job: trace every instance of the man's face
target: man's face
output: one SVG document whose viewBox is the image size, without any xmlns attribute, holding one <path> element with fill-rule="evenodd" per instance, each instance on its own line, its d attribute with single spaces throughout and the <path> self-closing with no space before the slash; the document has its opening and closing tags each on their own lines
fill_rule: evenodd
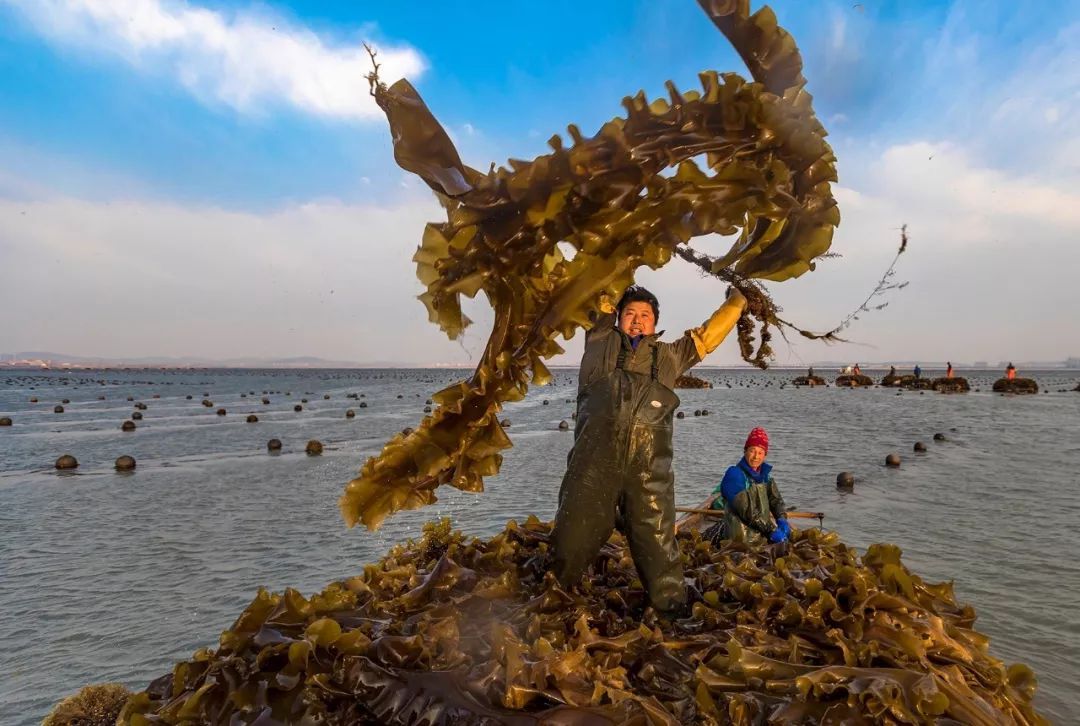
<svg viewBox="0 0 1080 726">
<path fill-rule="evenodd" d="M 622 309 L 619 320 L 619 326 L 622 331 L 630 336 L 645 335 L 652 335 L 655 331 L 656 321 L 652 306 L 649 302 L 634 301 L 626 304 Z"/>
</svg>

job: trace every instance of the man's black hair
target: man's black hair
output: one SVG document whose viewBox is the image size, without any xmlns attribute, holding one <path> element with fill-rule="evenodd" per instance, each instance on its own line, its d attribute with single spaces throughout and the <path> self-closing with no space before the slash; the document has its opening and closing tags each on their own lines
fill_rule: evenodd
<svg viewBox="0 0 1080 726">
<path fill-rule="evenodd" d="M 659 302 L 655 295 L 643 287 L 634 285 L 628 287 L 617 305 L 617 312 L 620 319 L 624 307 L 631 302 L 647 302 L 652 308 L 655 320 L 658 322 L 659 318 Z"/>
</svg>

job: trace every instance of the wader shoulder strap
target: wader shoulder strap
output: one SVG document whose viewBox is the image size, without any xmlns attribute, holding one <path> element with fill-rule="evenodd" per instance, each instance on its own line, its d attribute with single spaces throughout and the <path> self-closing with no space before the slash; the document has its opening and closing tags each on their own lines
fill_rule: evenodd
<svg viewBox="0 0 1080 726">
<path fill-rule="evenodd" d="M 626 342 L 620 335 L 620 347 L 616 363 L 615 370 L 622 370 L 624 367 L 626 356 Z"/>
<path fill-rule="evenodd" d="M 654 343 L 652 347 L 651 366 L 650 374 L 651 380 L 655 381 L 658 379 L 659 359 L 658 357 L 659 353 L 659 346 Z"/>
</svg>

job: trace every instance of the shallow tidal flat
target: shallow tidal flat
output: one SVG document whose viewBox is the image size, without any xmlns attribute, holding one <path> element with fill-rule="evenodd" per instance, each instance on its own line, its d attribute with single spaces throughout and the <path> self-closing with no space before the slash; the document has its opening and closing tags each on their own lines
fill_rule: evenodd
<svg viewBox="0 0 1080 726">
<path fill-rule="evenodd" d="M 469 534 L 493 535 L 511 518 L 551 517 L 572 433 L 558 430 L 559 421 L 571 421 L 576 373 L 557 369 L 556 382 L 505 408 L 514 447 L 482 496 L 442 489 L 436 506 L 392 517 L 378 533 L 345 529 L 335 505 L 344 485 L 391 434 L 420 421 L 426 398 L 467 372 L 442 370 L 356 371 L 97 371 L 0 374 L 0 415 L 13 419 L 0 432 L 0 722 L 38 723 L 56 701 L 88 683 L 119 680 L 136 691 L 202 646 L 213 645 L 262 585 L 279 592 L 289 585 L 309 594 L 381 557 L 392 544 L 419 535 L 422 522 L 444 515 Z M 676 422 L 676 474 L 679 505 L 696 505 L 737 458 L 747 431 L 757 424 L 769 429 L 777 480 L 790 506 L 827 512 L 825 525 L 860 550 L 877 541 L 902 546 L 906 565 L 929 581 L 954 579 L 958 598 L 974 604 L 995 656 L 1032 665 L 1040 679 L 1039 709 L 1056 722 L 1067 723 L 1080 712 L 1080 663 L 1070 655 L 1080 647 L 1080 544 L 1072 535 L 1080 514 L 1080 393 L 1074 392 L 1080 372 L 1023 371 L 1050 393 L 1004 397 L 989 392 L 997 373 L 960 372 L 981 392 L 948 395 L 884 389 L 795 388 L 785 384 L 801 372 L 704 369 L 693 373 L 715 384 L 713 389 L 679 391 L 687 417 Z M 841 470 L 856 474 L 853 492 L 837 491 L 834 480 Z M 62 453 L 76 456 L 78 469 L 58 473 L 52 465 Z M 125 453 L 138 461 L 133 473 L 116 473 L 113 461 Z M 133 433 L 120 431 L 138 401 L 146 405 Z M 310 438 L 325 444 L 321 457 L 303 453 Z M 885 455 L 896 452 L 903 459 L 900 468 L 885 468 Z M 282 454 L 267 453 L 270 438 L 282 440 Z M 916 441 L 926 442 L 926 453 L 912 453 Z M 817 371 L 832 382 L 835 371 Z"/>
</svg>

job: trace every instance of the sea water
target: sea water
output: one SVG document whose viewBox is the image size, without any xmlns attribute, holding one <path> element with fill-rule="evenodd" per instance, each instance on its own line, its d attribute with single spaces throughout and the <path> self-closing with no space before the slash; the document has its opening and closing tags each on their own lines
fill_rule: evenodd
<svg viewBox="0 0 1080 726">
<path fill-rule="evenodd" d="M 471 535 L 489 535 L 530 514 L 551 519 L 573 432 L 557 430 L 560 420 L 573 424 L 576 372 L 556 369 L 554 383 L 503 410 L 514 446 L 482 495 L 441 488 L 435 506 L 390 517 L 378 532 L 345 528 L 336 504 L 344 486 L 391 435 L 420 421 L 427 398 L 468 374 L 467 370 L 167 370 L 0 372 L 0 415 L 13 418 L 13 427 L 0 427 L 0 724 L 37 724 L 57 701 L 86 684 L 118 680 L 136 691 L 202 646 L 212 646 L 261 587 L 316 592 L 381 557 L 392 544 L 419 535 L 424 521 L 445 516 Z M 1032 665 L 1040 680 L 1037 707 L 1060 724 L 1080 719 L 1080 503 L 1080 400 L 1078 371 L 1023 371 L 1050 393 L 1005 397 L 989 392 L 997 372 L 968 374 L 973 392 L 948 395 L 890 390 L 780 387 L 802 372 L 698 369 L 714 389 L 678 391 L 686 418 L 675 422 L 677 503 L 698 505 L 739 457 L 746 434 L 755 425 L 768 429 L 776 479 L 789 506 L 826 512 L 824 524 L 860 550 L 877 541 L 902 546 L 906 565 L 929 581 L 954 580 L 959 599 L 976 605 L 978 629 L 990 635 L 992 655 Z M 119 430 L 137 401 L 147 405 L 134 433 Z M 852 492 L 837 491 L 834 478 L 844 470 L 858 478 Z M 138 461 L 135 472 L 117 473 L 112 462 L 125 453 Z M 77 457 L 78 469 L 59 473 L 52 464 L 63 453 Z M 324 442 L 324 455 L 310 458 L 303 451 L 309 438 Z M 904 459 L 900 469 L 887 469 L 883 459 L 895 451 Z M 273 437 L 284 442 L 281 454 L 269 454 L 265 443 Z M 928 444 L 926 454 L 912 453 L 916 440 Z"/>
</svg>

